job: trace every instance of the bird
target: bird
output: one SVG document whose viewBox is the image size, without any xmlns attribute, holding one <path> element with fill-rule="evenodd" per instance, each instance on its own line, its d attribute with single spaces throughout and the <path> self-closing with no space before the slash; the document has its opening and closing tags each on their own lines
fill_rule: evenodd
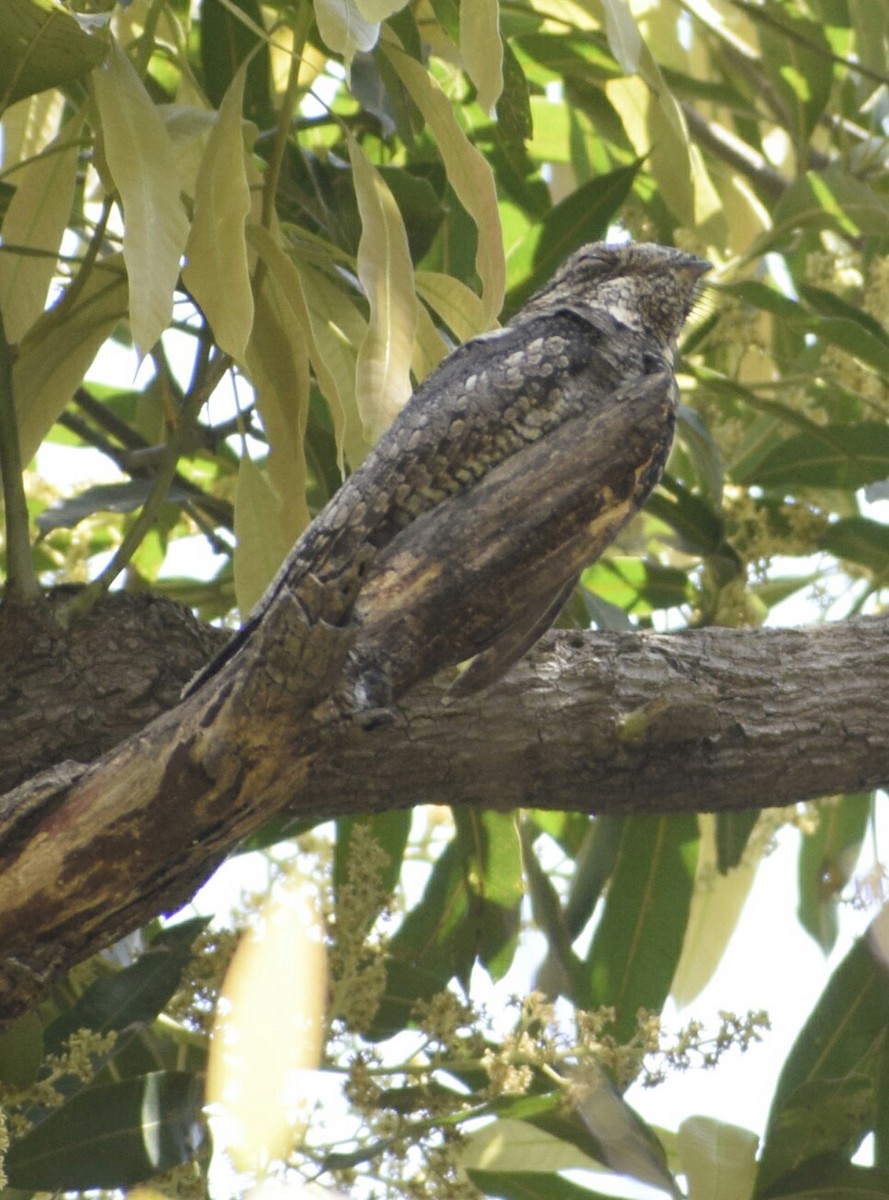
<svg viewBox="0 0 889 1200">
<path fill-rule="evenodd" d="M 307 620 L 345 626 L 361 622 L 359 597 L 379 560 L 413 524 L 461 498 L 473 496 L 481 483 L 509 463 L 516 466 L 566 426 L 579 447 L 590 421 L 631 399 L 641 388 L 662 400 L 663 422 L 646 453 L 620 526 L 637 510 L 660 478 L 671 445 L 678 401 L 675 367 L 676 344 L 710 262 L 693 254 L 661 244 L 599 241 L 580 246 L 506 324 L 459 345 L 416 389 L 394 422 L 297 541 L 286 562 L 242 628 L 185 691 L 190 694 L 241 648 L 282 589 L 287 588 L 302 604 Z M 520 599 L 512 605 L 517 617 L 504 629 L 493 621 L 489 639 L 452 686 L 457 694 L 487 688 L 527 651 L 557 615 L 578 579 L 574 552 L 570 572 L 556 572 L 543 598 L 535 592 L 524 612 Z M 392 697 L 384 666 L 369 664 L 366 648 L 352 665 L 351 707 L 373 710 L 388 708 Z M 591 538 L 590 562 L 606 547 Z"/>
</svg>

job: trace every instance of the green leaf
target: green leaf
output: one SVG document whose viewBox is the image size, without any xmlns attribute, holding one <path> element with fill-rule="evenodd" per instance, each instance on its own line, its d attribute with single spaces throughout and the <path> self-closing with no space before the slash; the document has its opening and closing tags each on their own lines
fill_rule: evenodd
<svg viewBox="0 0 889 1200">
<path fill-rule="evenodd" d="M 665 1153 L 655 1134 L 625 1100 L 601 1067 L 586 1063 L 577 1073 L 574 1104 L 597 1146 L 595 1157 L 613 1171 L 666 1191 L 678 1200 L 680 1193 L 667 1167 Z"/>
<path fill-rule="evenodd" d="M 97 980 L 69 1007 L 65 1009 L 47 1027 L 44 1033 L 46 1053 L 59 1054 L 70 1034 L 81 1028 L 103 1033 L 145 1026 L 161 1012 L 177 989 L 185 966 L 192 956 L 191 943 L 199 931 L 194 922 L 189 922 L 188 941 L 168 940 L 154 944 L 134 963 Z"/>
<path fill-rule="evenodd" d="M 272 554 L 279 554 L 284 543 L 289 548 L 308 523 L 309 516 L 305 493 L 306 483 L 305 440 L 309 403 L 309 353 L 308 334 L 298 276 L 271 234 L 257 229 L 249 229 L 251 244 L 258 245 L 269 269 L 255 302 L 254 323 L 246 355 L 246 365 L 257 394 L 257 402 L 269 443 L 270 452 L 265 464 L 270 484 L 280 499 L 279 526 L 273 533 L 277 543 Z"/>
<path fill-rule="evenodd" d="M 28 1088 L 35 1080 L 45 1054 L 42 1023 L 37 1011 L 30 1011 L 0 1028 L 0 1083 L 10 1085 L 13 1089 Z"/>
<path fill-rule="evenodd" d="M 457 808 L 454 812 L 462 854 L 469 898 L 469 921 L 474 930 L 478 957 L 494 980 L 501 978 L 511 964 L 517 944 L 519 928 L 519 910 L 524 894 L 522 853 L 515 814 Z"/>
<path fill-rule="evenodd" d="M 762 65 L 770 82 L 780 97 L 792 121 L 792 132 L 798 145 L 805 145 L 830 97 L 832 74 L 829 64 L 831 49 L 821 26 L 814 21 L 795 14 L 788 6 L 771 5 L 767 14 L 751 13 L 754 22 L 760 15 L 759 36 Z"/>
<path fill-rule="evenodd" d="M 587 834 L 576 856 L 574 873 L 568 895 L 564 918 L 571 939 L 576 938 L 587 924 L 602 893 L 615 868 L 623 839 L 627 817 L 606 814 L 595 817 L 590 822 Z"/>
<path fill-rule="evenodd" d="M 144 504 L 153 486 L 153 479 L 134 479 L 123 483 L 93 485 L 74 496 L 58 501 L 38 515 L 36 523 L 41 532 L 45 534 L 57 528 L 73 528 L 81 521 L 98 512 L 109 512 L 124 513 L 131 512 Z M 167 493 L 167 501 L 173 503 L 183 503 L 195 496 L 193 490 L 173 483 Z"/>
<path fill-rule="evenodd" d="M 886 1027 L 889 1020 L 889 985 L 882 960 L 872 948 L 868 936 L 858 940 L 835 971 L 805 1024 L 784 1064 L 773 1099 L 768 1124 L 767 1139 L 771 1139 L 772 1131 L 795 1090 L 802 1085 L 814 1080 L 841 1081 L 846 1078 L 868 1074 L 886 1038 Z"/>
<path fill-rule="evenodd" d="M 724 528 L 722 518 L 708 502 L 691 492 L 665 473 L 661 481 L 661 486 L 646 501 L 645 511 L 665 522 L 679 535 L 680 546 L 692 553 L 708 555 L 718 551 L 728 554 L 733 553 L 724 541 Z"/>
<path fill-rule="evenodd" d="M 826 425 L 810 432 L 795 435 L 782 441 L 756 461 L 739 469 L 737 465 L 733 473 L 737 482 L 748 485 L 755 484 L 768 487 L 803 486 L 854 489 L 885 479 L 889 474 L 889 426 L 880 422 L 864 421 L 856 424 Z"/>
<path fill-rule="evenodd" d="M 739 864 L 751 833 L 759 817 L 759 809 L 751 809 L 734 812 L 724 812 L 715 814 L 716 830 L 717 864 L 720 872 L 724 874 Z"/>
<path fill-rule="evenodd" d="M 686 405 L 680 404 L 677 420 L 677 436 L 687 451 L 694 469 L 707 500 L 713 504 L 721 503 L 723 484 L 723 464 L 721 452 L 712 435 L 697 413 Z"/>
<path fill-rule="evenodd" d="M 414 1003 L 442 989 L 454 976 L 466 980 L 478 956 L 495 979 L 507 968 L 514 953 L 523 888 L 520 844 L 513 814 L 461 811 L 455 813 L 458 833 L 439 855 L 420 901 L 408 912 L 389 945 L 386 994 L 375 1017 L 371 1037 L 383 1037 L 405 1026 Z"/>
<path fill-rule="evenodd" d="M 207 97 L 215 108 L 219 109 L 237 73 L 248 58 L 244 109 L 247 117 L 263 127 L 275 118 L 270 102 L 269 50 L 266 41 L 262 10 L 257 0 L 231 0 L 229 5 L 220 0 L 203 0 L 201 7 L 201 33 L 200 54 Z"/>
<path fill-rule="evenodd" d="M 4 1163 L 10 1187 L 44 1191 L 123 1187 L 140 1182 L 194 1159 L 207 1137 L 202 1113 L 203 1089 L 201 1078 L 186 1072 L 154 1072 L 143 1077 L 88 1089 L 78 1094 L 11 1146 Z"/>
<path fill-rule="evenodd" d="M 832 229 L 848 237 L 867 235 L 882 238 L 886 236 L 889 219 L 889 204 L 868 185 L 835 167 L 820 172 L 809 172 L 789 185 L 780 197 L 774 211 L 772 229 L 762 235 L 750 252 L 760 254 L 772 246 L 782 243 L 792 231 L 799 229 Z"/>
<path fill-rule="evenodd" d="M 376 45 L 380 28 L 379 22 L 366 19 L 360 10 L 355 0 L 315 0 L 314 9 L 320 35 L 329 50 L 342 55 L 347 70 L 357 52 L 369 52 Z"/>
<path fill-rule="evenodd" d="M 389 18 L 406 6 L 408 0 L 355 0 L 356 6 L 365 19 L 379 23 Z"/>
<path fill-rule="evenodd" d="M 466 1171 L 470 1181 L 486 1196 L 496 1197 L 500 1200 L 614 1200 L 613 1194 L 589 1190 L 553 1172 L 495 1171 L 471 1168 Z"/>
<path fill-rule="evenodd" d="M 590 1171 L 601 1167 L 601 1163 L 589 1151 L 531 1121 L 536 1116 L 544 1118 L 560 1106 L 557 1097 L 549 1096 L 524 1097 L 529 1103 L 511 1103 L 507 1098 L 505 1104 L 498 1103 L 498 1119 L 484 1125 L 468 1136 L 465 1146 L 460 1149 L 460 1163 L 463 1168 L 521 1174 L 530 1186 L 534 1176 L 549 1177 L 552 1173 L 571 1169 Z"/>
<path fill-rule="evenodd" d="M 802 838 L 798 863 L 799 921 L 826 954 L 832 950 L 838 933 L 838 912 L 842 890 L 852 877 L 873 808 L 873 798 L 870 792 L 820 800 L 817 806 L 818 822 L 816 829 Z"/>
<path fill-rule="evenodd" d="M 290 550 L 292 541 L 288 534 L 282 500 L 271 483 L 267 469 L 253 462 L 248 453 L 240 459 L 234 513 L 234 530 L 237 540 L 233 559 L 235 590 L 239 610 L 243 618 L 252 610 L 274 577 Z"/>
<path fill-rule="evenodd" d="M 66 302 L 67 293 L 32 326 L 19 348 L 13 370 L 14 388 L 23 461 L 28 462 L 71 398 L 100 347 L 126 313 L 128 286 L 121 256 L 115 255 L 93 268 L 73 303 Z"/>
<path fill-rule="evenodd" d="M 49 88 L 63 86 L 82 76 L 103 61 L 108 47 L 103 41 L 84 32 L 70 13 L 51 0 L 3 0 L 0 10 L 0 111 L 13 102 Z"/>
<path fill-rule="evenodd" d="M 516 288 L 510 291 L 506 308 L 511 312 L 520 307 L 530 295 L 549 279 L 568 254 L 585 242 L 596 240 L 604 236 L 615 215 L 625 201 L 641 164 L 637 162 L 592 179 L 573 191 L 550 211 L 539 227 L 534 230 L 535 243 L 532 273 Z"/>
<path fill-rule="evenodd" d="M 889 570 L 889 526 L 865 517 L 855 516 L 836 521 L 828 527 L 818 540 L 819 547 L 841 559 L 860 564 L 866 567 L 878 577 L 884 576 Z"/>
<path fill-rule="evenodd" d="M 884 1200 L 889 1193 L 889 1170 L 857 1166 L 845 1161 L 823 1156 L 783 1178 L 775 1189 L 767 1192 L 771 1200 Z M 759 1197 L 765 1194 L 758 1185 L 755 1196 Z"/>
<path fill-rule="evenodd" d="M 603 0 L 606 25 L 606 33 L 610 50 L 626 75 L 634 75 L 638 69 L 642 50 L 642 39 L 629 5 L 625 0 Z"/>
<path fill-rule="evenodd" d="M 776 1184 L 807 1164 L 818 1165 L 832 1157 L 848 1161 L 858 1148 L 865 1134 L 873 1126 L 874 1080 L 864 1075 L 850 1075 L 840 1079 L 814 1079 L 800 1085 L 787 1099 L 776 1119 L 770 1126 L 761 1158 L 757 1182 L 759 1192 L 774 1193 Z"/>
<path fill-rule="evenodd" d="M 648 561 L 617 555 L 611 555 L 584 571 L 581 577 L 582 587 L 609 604 L 635 616 L 646 615 L 656 610 L 682 606 L 692 600 L 692 587 L 687 573 L 679 568 L 662 566 L 656 561 Z"/>
<path fill-rule="evenodd" d="M 681 950 L 692 896 L 698 840 L 697 817 L 693 814 L 663 816 L 641 815 L 628 818 L 603 911 L 586 958 L 588 973 L 585 995 L 576 999 L 582 1007 L 614 1006 L 618 1012 L 614 1035 L 625 1041 L 635 1032 L 637 1011 L 641 1008 L 658 1013 L 667 997 Z"/>
<path fill-rule="evenodd" d="M 486 331 L 488 327 L 486 323 L 482 304 L 478 296 L 462 282 L 454 277 L 443 273 L 419 270 L 416 275 L 416 284 L 419 295 L 434 311 L 459 341 L 464 342 Z"/>
</svg>

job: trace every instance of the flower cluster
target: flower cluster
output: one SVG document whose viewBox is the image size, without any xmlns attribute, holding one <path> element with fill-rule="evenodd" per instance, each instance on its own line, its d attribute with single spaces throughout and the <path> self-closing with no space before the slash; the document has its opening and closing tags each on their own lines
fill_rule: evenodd
<svg viewBox="0 0 889 1200">
<path fill-rule="evenodd" d="M 350 842 L 347 877 L 337 888 L 329 921 L 331 937 L 329 964 L 331 983 L 330 1018 L 341 1020 L 349 1030 L 358 1032 L 369 1028 L 386 988 L 385 939 L 374 927 L 379 916 L 389 908 L 390 896 L 383 882 L 389 857 L 372 834 L 366 822 L 355 825 Z"/>
<path fill-rule="evenodd" d="M 115 1045 L 118 1036 L 116 1032 L 100 1033 L 87 1029 L 77 1029 L 67 1037 L 62 1053 L 47 1055 L 35 1080 L 27 1086 L 18 1087 L 8 1084 L 0 1084 L 0 1110 L 5 1115 L 0 1136 L 0 1147 L 8 1129 L 15 1136 L 22 1136 L 31 1128 L 34 1109 L 48 1110 L 60 1107 L 67 1098 L 57 1086 L 64 1079 L 75 1079 L 84 1084 L 92 1080 Z"/>
</svg>

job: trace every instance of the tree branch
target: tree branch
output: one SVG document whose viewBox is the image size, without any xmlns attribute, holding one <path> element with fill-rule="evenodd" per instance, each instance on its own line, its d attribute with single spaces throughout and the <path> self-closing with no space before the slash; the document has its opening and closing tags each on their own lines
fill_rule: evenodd
<svg viewBox="0 0 889 1200">
<path fill-rule="evenodd" d="M 804 630 L 700 630 L 677 635 L 555 633 L 485 696 L 445 706 L 437 681 L 416 689 L 392 726 L 367 732 L 307 707 L 325 693 L 347 647 L 343 630 L 309 630 L 293 603 L 277 606 L 255 640 L 202 690 L 87 768 L 73 764 L 45 773 L 0 800 L 0 955 L 0 1012 L 11 1015 L 32 1003 L 55 974 L 153 917 L 183 904 L 235 846 L 278 811 L 315 818 L 434 802 L 504 808 L 525 805 L 598 812 L 726 810 L 783 804 L 827 793 L 867 789 L 889 781 L 889 732 L 874 703 L 889 669 L 889 639 L 885 620 L 863 619 Z M 309 690 L 291 675 L 294 653 L 313 671 Z"/>
</svg>

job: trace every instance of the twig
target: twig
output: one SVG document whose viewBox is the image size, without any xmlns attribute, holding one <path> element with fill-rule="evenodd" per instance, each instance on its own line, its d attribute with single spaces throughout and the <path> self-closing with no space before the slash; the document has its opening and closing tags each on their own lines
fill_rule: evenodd
<svg viewBox="0 0 889 1200">
<path fill-rule="evenodd" d="M 0 313 L 0 472 L 2 472 L 6 530 L 7 575 L 5 599 L 7 603 L 25 603 L 38 598 L 40 590 L 33 564 L 29 531 L 29 518 L 23 480 L 23 468 L 14 398 L 12 350 L 6 336 L 3 320 Z"/>
<path fill-rule="evenodd" d="M 104 594 L 128 563 L 153 524 L 166 498 L 176 473 L 178 461 L 191 435 L 191 427 L 202 407 L 231 363 L 227 355 L 220 354 L 209 366 L 208 372 L 200 387 L 187 397 L 181 411 L 179 423 L 169 440 L 150 492 L 138 515 L 129 527 L 111 561 L 99 575 L 67 604 L 60 614 L 61 623 L 66 623 L 88 611 L 100 596 Z"/>
</svg>

